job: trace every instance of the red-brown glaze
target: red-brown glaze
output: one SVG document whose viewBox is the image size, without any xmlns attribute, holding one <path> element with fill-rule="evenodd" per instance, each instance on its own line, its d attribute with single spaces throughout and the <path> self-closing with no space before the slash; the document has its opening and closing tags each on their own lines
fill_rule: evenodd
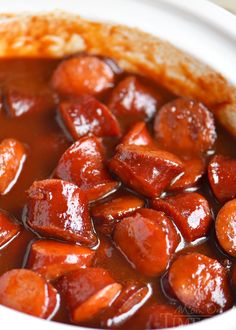
<svg viewBox="0 0 236 330">
<path fill-rule="evenodd" d="M 101 137 L 112 136 L 116 137 L 120 135 L 120 127 L 118 122 L 116 118 L 105 105 L 100 102 L 93 97 L 94 96 L 86 95 L 82 96 L 76 100 L 68 101 L 64 101 L 60 103 L 59 108 L 59 112 L 64 124 L 74 140 L 78 140 L 81 137 L 91 134 Z"/>
<path fill-rule="evenodd" d="M 179 236 L 175 228 L 170 219 L 165 216 L 164 213 L 155 211 L 150 209 L 141 209 L 130 217 L 124 218 L 116 225 L 114 233 L 114 240 L 116 245 L 139 272 L 147 276 L 157 276 L 164 272 L 167 267 L 171 257 L 180 242 Z"/>
<path fill-rule="evenodd" d="M 139 122 L 135 124 L 130 128 L 130 130 L 124 136 L 122 139 L 122 144 L 127 145 L 147 146 L 154 147 L 154 142 L 148 130 L 145 122 Z"/>
<path fill-rule="evenodd" d="M 68 244 L 50 240 L 40 240 L 33 242 L 30 248 L 29 255 L 27 263 L 27 268 L 29 268 L 41 275 L 48 280 L 53 280 L 70 271 L 91 266 L 95 251 L 92 250 L 85 247 Z"/>
<path fill-rule="evenodd" d="M 55 314 L 58 310 L 58 308 L 60 305 L 60 297 L 55 287 L 54 287 L 49 283 L 47 284 L 48 294 L 48 304 L 46 313 L 44 318 L 49 319 L 51 319 Z"/>
<path fill-rule="evenodd" d="M 52 85 L 55 90 L 60 94 L 64 96 L 73 96 L 75 97 L 86 94 L 96 95 L 100 94 L 113 86 L 114 82 L 114 74 L 111 67 L 104 61 L 94 56 L 79 56 L 77 57 L 73 57 L 64 61 L 58 66 L 53 75 L 52 80 Z"/>
<path fill-rule="evenodd" d="M 6 212 L 2 210 L 0 210 L 0 248 L 5 245 L 5 244 L 11 240 L 19 233 L 21 229 L 20 225 L 16 222 L 15 218 Z"/>
<path fill-rule="evenodd" d="M 215 155 L 210 162 L 208 166 L 208 176 L 210 184 L 214 194 L 219 201 L 219 202 L 223 203 L 236 197 L 236 160 L 231 158 L 220 155 Z"/>
<path fill-rule="evenodd" d="M 227 270 L 216 260 L 207 257 L 198 253 L 192 253 L 190 254 L 178 257 L 171 266 L 169 272 L 169 282 L 174 292 L 180 301 L 191 310 L 198 314 L 206 316 L 221 313 L 231 307 L 233 303 L 232 294 L 229 287 Z"/>
<path fill-rule="evenodd" d="M 232 276 L 232 284 L 235 291 L 236 291 L 236 264 L 233 265 Z"/>
<path fill-rule="evenodd" d="M 130 215 L 136 211 L 144 206 L 144 200 L 132 195 L 126 195 L 108 201 L 92 207 L 91 211 L 91 215 L 94 219 L 95 225 L 102 233 L 106 234 L 110 234 L 112 233 L 117 222 L 122 218 Z"/>
<path fill-rule="evenodd" d="M 212 217 L 208 201 L 201 195 L 197 193 L 179 193 L 179 194 L 161 199 L 155 199 L 151 201 L 152 207 L 158 211 L 162 211 L 167 215 L 172 218 L 175 223 L 180 230 L 183 236 L 186 241 L 190 242 L 208 235 L 211 223 L 212 223 Z"/>
<path fill-rule="evenodd" d="M 111 178 L 105 166 L 105 154 L 103 146 L 99 140 L 95 137 L 85 137 L 72 144 L 65 152 L 60 159 L 54 173 L 55 177 L 74 183 L 84 191 L 89 201 L 95 200 L 104 196 L 118 188 L 119 183 Z"/>
<path fill-rule="evenodd" d="M 0 175 L 0 194 L 5 194 L 9 192 L 14 185 L 20 174 L 24 162 L 26 157 L 26 153 L 25 148 L 22 143 L 14 139 L 4 139 L 0 145 L 0 166 L 1 170 Z"/>
<path fill-rule="evenodd" d="M 115 155 L 108 164 L 110 168 L 123 182 L 136 191 L 149 197 L 158 197 L 169 185 L 174 178 L 183 171 L 183 166 L 179 158 L 168 152 L 154 149 L 144 146 L 125 146 L 121 144 L 117 147 L 117 151 Z"/>
<path fill-rule="evenodd" d="M 26 220 L 28 225 L 34 230 L 44 235 L 90 246 L 96 245 L 97 241 L 89 215 L 87 201 L 86 197 L 83 191 L 73 184 L 65 181 L 60 180 L 50 179 L 51 180 L 35 181 L 27 192 L 27 197 L 28 199 Z"/>
<path fill-rule="evenodd" d="M 225 252 L 234 257 L 236 257 L 236 199 L 233 199 L 225 204 L 220 210 L 217 216 L 215 224 L 216 235 L 220 245 Z"/>
</svg>

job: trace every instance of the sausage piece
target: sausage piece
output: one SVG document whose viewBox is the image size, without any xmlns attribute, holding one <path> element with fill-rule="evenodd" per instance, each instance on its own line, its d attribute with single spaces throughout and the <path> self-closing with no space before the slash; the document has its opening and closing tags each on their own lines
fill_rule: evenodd
<svg viewBox="0 0 236 330">
<path fill-rule="evenodd" d="M 115 137 L 120 135 L 120 127 L 118 122 L 114 115 L 110 111 L 106 106 L 97 100 L 93 96 L 85 95 L 73 101 L 65 101 L 60 103 L 59 108 L 59 112 L 63 122 L 74 140 L 77 140 L 81 137 L 91 134 L 95 135 L 99 137 L 107 137 L 113 136 Z"/>
<path fill-rule="evenodd" d="M 119 184 L 117 181 L 112 180 L 104 164 L 105 159 L 104 150 L 101 142 L 95 137 L 85 137 L 77 141 L 68 148 L 62 156 L 59 161 L 54 173 L 54 177 L 74 183 L 82 190 L 86 193 L 88 200 L 92 201 L 102 197 L 114 191 L 118 188 Z"/>
<path fill-rule="evenodd" d="M 236 197 L 236 160 L 231 158 L 220 155 L 215 155 L 210 162 L 208 166 L 208 176 L 210 184 L 214 194 L 220 203 L 224 203 Z"/>
<path fill-rule="evenodd" d="M 126 184 L 131 188 L 144 195 L 150 197 L 158 197 L 169 185 L 174 178 L 183 171 L 183 165 L 179 158 L 168 152 L 160 150 L 152 149 L 146 146 L 126 146 L 121 144 L 117 147 L 115 156 L 111 160 L 109 164 L 110 169 Z"/>
<path fill-rule="evenodd" d="M 225 204 L 220 210 L 217 216 L 215 224 L 216 235 L 220 245 L 225 252 L 234 257 L 236 257 L 236 199 L 233 199 Z"/>
<path fill-rule="evenodd" d="M 94 56 L 79 56 L 77 57 L 73 57 L 61 62 L 57 68 L 54 72 L 52 79 L 52 85 L 55 90 L 63 96 L 73 96 L 75 97 L 86 94 L 94 95 L 98 95 L 110 88 L 113 87 L 114 81 L 114 74 L 111 67 L 104 61 Z"/>
<path fill-rule="evenodd" d="M 97 205 L 93 206 L 91 210 L 91 214 L 95 222 L 95 226 L 99 228 L 99 230 L 105 234 L 111 235 L 117 222 L 122 218 L 130 215 L 136 211 L 144 206 L 144 200 L 132 195 L 125 195 L 127 196 L 122 196 Z"/>
<path fill-rule="evenodd" d="M 191 253 L 191 254 L 179 256 L 170 267 L 168 280 L 175 294 L 183 304 L 194 312 L 206 316 L 220 313 L 232 307 L 233 302 L 232 295 L 228 282 L 227 271 L 218 261 L 198 253 Z"/>
<path fill-rule="evenodd" d="M 127 133 L 122 139 L 122 144 L 127 145 L 147 146 L 153 146 L 154 148 L 154 142 L 150 134 L 149 133 L 145 122 L 141 121 L 133 125 Z"/>
<path fill-rule="evenodd" d="M 71 272 L 63 276 L 59 281 L 58 286 L 65 298 L 72 322 L 77 324 L 82 322 L 86 322 L 93 319 L 110 306 L 112 302 L 121 290 L 121 285 L 115 282 L 115 280 L 111 277 L 107 271 L 101 268 L 85 268 L 87 269 L 82 269 Z"/>
<path fill-rule="evenodd" d="M 29 255 L 27 263 L 27 268 L 29 268 L 41 275 L 47 280 L 53 280 L 70 271 L 91 266 L 95 251 L 84 247 L 59 242 L 50 240 L 39 240 L 34 242 L 31 246 Z"/>
<path fill-rule="evenodd" d="M 175 223 L 181 232 L 183 236 L 186 241 L 191 242 L 207 235 L 209 231 L 212 220 L 211 211 L 207 200 L 201 195 L 197 193 L 180 193 L 174 196 L 170 196 L 163 199 L 155 199 L 151 201 L 152 207 L 158 211 L 164 212 L 167 215 L 172 218 Z"/>
<path fill-rule="evenodd" d="M 0 278 L 0 304 L 28 314 L 36 316 L 42 318 L 49 318 L 53 313 L 56 307 L 58 297 L 56 298 L 57 293 L 56 293 L 55 289 L 50 288 L 45 280 L 39 275 L 30 270 L 22 269 L 13 269 L 3 274 Z"/>
<path fill-rule="evenodd" d="M 20 225 L 17 222 L 15 218 L 6 212 L 2 210 L 0 210 L 0 248 L 17 236 L 21 229 Z"/>
<path fill-rule="evenodd" d="M 67 241 L 93 246 L 97 244 L 97 238 L 94 231 L 92 223 L 89 216 L 87 199 L 83 191 L 73 184 L 65 181 L 53 179 L 38 181 L 34 182 L 27 192 L 27 211 L 26 220 L 29 227 L 43 235 L 62 239 Z"/>
<path fill-rule="evenodd" d="M 22 143 L 14 139 L 4 139 L 0 145 L 0 166 L 1 170 L 0 177 L 0 194 L 5 194 L 9 192 L 16 182 L 20 174 L 23 167 L 23 164 L 26 158 L 26 153 L 25 148 Z"/>
<path fill-rule="evenodd" d="M 216 139 L 216 132 L 213 115 L 203 104 L 191 99 L 177 99 L 163 106 L 157 114 L 155 118 L 154 127 L 155 135 L 157 140 L 161 145 L 169 150 L 173 150 L 181 152 L 191 153 L 202 153 L 208 151 L 213 145 Z"/>
<path fill-rule="evenodd" d="M 141 209 L 133 215 L 122 219 L 116 226 L 114 232 L 114 241 L 116 245 L 136 269 L 141 273 L 147 276 L 157 276 L 164 272 L 168 265 L 173 253 L 174 253 L 180 241 L 180 238 L 171 220 L 164 215 L 164 213 L 155 211 L 150 209 Z"/>
</svg>

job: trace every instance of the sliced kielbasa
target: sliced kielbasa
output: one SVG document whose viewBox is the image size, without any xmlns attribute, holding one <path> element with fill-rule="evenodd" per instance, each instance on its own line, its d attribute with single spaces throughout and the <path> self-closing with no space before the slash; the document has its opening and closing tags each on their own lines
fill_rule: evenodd
<svg viewBox="0 0 236 330">
<path fill-rule="evenodd" d="M 220 245 L 225 252 L 234 257 L 236 257 L 236 199 L 233 199 L 225 204 L 220 210 L 217 216 L 215 224 L 216 235 Z"/>
<path fill-rule="evenodd" d="M 88 95 L 84 95 L 76 100 L 70 101 L 64 101 L 60 103 L 59 108 L 59 112 L 63 122 L 74 140 L 76 140 L 83 136 L 91 134 L 95 135 L 99 137 L 108 137 L 112 136 L 116 137 L 120 135 L 120 127 L 118 122 L 114 115 L 110 111 L 106 106 L 97 100 L 92 96 Z"/>
<path fill-rule="evenodd" d="M 142 121 L 137 123 L 132 126 L 122 139 L 122 144 L 127 145 L 147 146 L 154 146 L 154 142 L 146 126 L 146 123 Z"/>
<path fill-rule="evenodd" d="M 133 215 L 122 219 L 116 226 L 114 232 L 114 241 L 116 245 L 136 269 L 141 273 L 147 276 L 156 276 L 161 274 L 167 268 L 168 264 L 180 241 L 180 238 L 171 220 L 164 215 L 164 213 L 155 211 L 150 209 L 140 209 Z"/>
<path fill-rule="evenodd" d="M 163 106 L 157 114 L 155 118 L 154 127 L 155 135 L 157 140 L 161 145 L 169 150 L 173 150 L 181 152 L 192 153 L 200 153 L 205 152 L 212 147 L 216 139 L 216 132 L 213 115 L 203 104 L 191 99 L 177 99 Z"/>
<path fill-rule="evenodd" d="M 149 197 L 158 197 L 169 185 L 174 178 L 183 171 L 183 165 L 179 158 L 168 152 L 160 150 L 152 149 L 146 146 L 138 146 L 134 145 L 128 146 L 122 144 L 117 147 L 115 156 L 111 160 L 109 163 L 110 168 L 123 182 L 136 191 Z"/>
<path fill-rule="evenodd" d="M 11 240 L 20 232 L 21 228 L 19 224 L 17 222 L 15 218 L 6 212 L 2 210 L 0 210 L 0 247 L 1 247 Z"/>
<path fill-rule="evenodd" d="M 55 177 L 71 182 L 77 185 L 80 189 L 84 191 L 89 201 L 92 201 L 102 197 L 118 189 L 119 183 L 111 178 L 104 164 L 105 160 L 105 156 L 104 149 L 101 142 L 95 137 L 84 137 L 77 141 L 68 148 L 62 156 L 59 161 L 54 174 Z"/>
<path fill-rule="evenodd" d="M 210 162 L 208 166 L 208 176 L 210 184 L 214 194 L 219 202 L 224 203 L 236 197 L 236 159 L 234 159 L 220 155 L 215 155 Z"/>
<path fill-rule="evenodd" d="M 112 69 L 106 62 L 99 58 L 94 56 L 79 56 L 70 58 L 60 63 L 57 68 L 54 72 L 52 79 L 52 85 L 55 90 L 60 94 L 64 96 L 72 96 L 76 97 L 85 94 L 97 95 L 100 94 L 113 86 L 114 82 L 114 73 Z"/>
<path fill-rule="evenodd" d="M 232 295 L 228 281 L 228 277 L 227 270 L 216 260 L 198 253 L 190 253 L 192 254 L 183 255 L 178 257 L 171 266 L 169 272 L 169 282 L 177 298 L 187 307 L 194 312 L 206 316 L 220 313 L 232 307 L 233 302 Z"/>
<path fill-rule="evenodd" d="M 191 242 L 204 236 L 208 235 L 209 230 L 212 222 L 212 217 L 211 212 L 208 201 L 201 195 L 197 193 L 180 193 L 174 196 L 170 196 L 162 199 L 160 198 L 152 200 L 151 203 L 152 207 L 158 211 L 162 211 L 163 212 L 170 217 L 171 217 L 181 232 L 183 236 L 186 241 Z"/>
<path fill-rule="evenodd" d="M 27 209 L 26 220 L 28 225 L 37 232 L 44 235 L 82 244 L 93 246 L 97 244 L 97 238 L 94 231 L 92 223 L 89 216 L 87 199 L 83 191 L 75 185 L 65 181 L 53 179 L 38 181 L 34 182 L 27 192 Z"/>
<path fill-rule="evenodd" d="M 48 280 L 53 280 L 64 274 L 77 269 L 91 266 L 95 251 L 87 248 L 71 244 L 67 244 L 55 241 L 49 240 L 37 240 L 31 245 L 28 259 L 27 264 L 27 268 L 29 268 L 41 275 Z"/>
</svg>

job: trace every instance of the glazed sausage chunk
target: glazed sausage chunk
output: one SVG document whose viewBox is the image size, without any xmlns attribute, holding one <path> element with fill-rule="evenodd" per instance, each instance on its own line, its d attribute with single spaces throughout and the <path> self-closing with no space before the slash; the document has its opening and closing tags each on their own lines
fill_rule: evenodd
<svg viewBox="0 0 236 330">
<path fill-rule="evenodd" d="M 58 302 L 57 292 L 55 289 L 48 285 L 46 281 L 39 275 L 30 270 L 22 269 L 13 269 L 3 274 L 0 278 L 0 304 L 28 314 L 42 318 L 50 318 L 54 312 Z"/>
<path fill-rule="evenodd" d="M 122 287 L 113 279 L 107 271 L 101 268 L 85 268 L 87 269 L 82 269 L 71 272 L 65 275 L 60 279 L 58 284 L 59 290 L 63 293 L 70 313 L 71 321 L 77 324 L 82 322 L 86 322 L 93 319 L 110 306 L 112 302 L 120 292 Z"/>
<path fill-rule="evenodd" d="M 60 94 L 64 96 L 72 96 L 76 97 L 85 94 L 96 95 L 100 94 L 113 86 L 114 82 L 114 73 L 111 67 L 104 61 L 94 56 L 79 56 L 77 57 L 73 57 L 62 62 L 59 65 L 55 71 L 52 78 L 52 85 L 56 91 Z"/>
<path fill-rule="evenodd" d="M 122 140 L 122 144 L 127 145 L 147 146 L 154 147 L 154 142 L 146 126 L 146 123 L 144 122 L 139 122 L 134 125 L 131 128 L 123 138 Z"/>
<path fill-rule="evenodd" d="M 236 257 L 236 199 L 233 199 L 233 200 L 226 203 L 220 210 L 217 216 L 215 224 L 216 234 L 217 238 L 222 249 L 230 255 L 234 257 Z"/>
<path fill-rule="evenodd" d="M 210 208 L 207 200 L 201 195 L 197 193 L 180 193 L 174 196 L 170 196 L 163 199 L 156 199 L 152 200 L 151 204 L 154 209 L 161 211 L 165 213 L 172 218 L 175 223 L 180 230 L 183 236 L 186 241 L 191 242 L 207 235 L 209 231 L 212 222 L 212 218 Z"/>
<path fill-rule="evenodd" d="M 132 115 L 132 123 L 134 120 L 150 120 L 154 115 L 156 111 L 157 107 L 159 107 L 162 102 L 163 104 L 163 99 L 161 95 L 153 90 L 149 87 L 145 86 L 141 83 L 137 77 L 133 76 L 129 76 L 117 84 L 113 91 L 108 105 L 112 112 L 119 117 L 125 116 L 126 118 Z"/>
<path fill-rule="evenodd" d="M 81 97 L 74 101 L 65 101 L 60 103 L 59 108 L 59 112 L 63 122 L 74 140 L 77 140 L 81 137 L 92 134 L 100 137 L 113 136 L 115 137 L 120 135 L 120 127 L 118 122 L 114 115 L 110 111 L 106 106 L 94 98 L 93 96 L 86 95 Z"/>
<path fill-rule="evenodd" d="M 93 206 L 91 210 L 91 214 L 95 222 L 95 224 L 99 229 L 99 230 L 105 234 L 110 234 L 112 233 L 117 222 L 122 218 L 130 215 L 136 211 L 144 206 L 144 201 L 136 196 L 130 195 L 125 195 L 127 196 L 122 196 L 97 205 Z"/>
<path fill-rule="evenodd" d="M 215 155 L 210 162 L 208 166 L 208 176 L 210 184 L 214 194 L 219 201 L 219 202 L 223 203 L 236 197 L 236 160 L 231 158 L 220 155 Z"/>
<path fill-rule="evenodd" d="M 0 147 L 0 194 L 5 194 L 9 192 L 16 182 L 19 176 L 23 166 L 23 164 L 26 158 L 26 153 L 25 148 L 22 143 L 14 139 L 6 139 L 1 142 Z"/>
<path fill-rule="evenodd" d="M 17 236 L 21 229 L 20 225 L 17 223 L 16 219 L 6 212 L 2 210 L 0 210 L 0 248 Z"/>
<path fill-rule="evenodd" d="M 157 276 L 164 272 L 167 267 L 171 257 L 175 251 L 180 241 L 180 238 L 171 220 L 164 215 L 164 213 L 155 211 L 150 209 L 141 209 L 130 217 L 124 218 L 116 225 L 114 233 L 114 241 L 116 245 L 138 271 L 147 276 Z"/>
<path fill-rule="evenodd" d="M 163 106 L 157 114 L 155 118 L 154 127 L 155 135 L 158 142 L 166 148 L 170 150 L 175 150 L 180 152 L 193 153 L 202 153 L 208 151 L 213 145 L 216 139 L 216 133 L 213 115 L 203 104 L 193 100 L 185 99 L 177 99 Z"/>
<path fill-rule="evenodd" d="M 37 232 L 44 235 L 90 246 L 94 246 L 97 242 L 97 238 L 94 232 L 92 223 L 89 217 L 87 199 L 83 191 L 72 183 L 60 180 L 50 179 L 51 180 L 35 181 L 27 192 L 27 211 L 26 220 L 28 225 Z"/>
<path fill-rule="evenodd" d="M 115 156 L 111 160 L 109 164 L 111 170 L 126 184 L 131 188 L 140 193 L 149 197 L 158 197 L 169 185 L 174 178 L 183 171 L 183 166 L 179 158 L 168 152 L 160 150 L 155 150 L 145 146 L 125 146 L 121 144 L 117 147 Z"/>
<path fill-rule="evenodd" d="M 77 141 L 67 149 L 60 159 L 58 164 L 54 173 L 54 177 L 74 183 L 82 190 L 86 193 L 87 198 L 92 201 L 102 197 L 118 189 L 119 183 L 111 178 L 104 164 L 105 160 L 105 154 L 104 149 L 100 141 L 95 137 L 85 137 Z"/>
<path fill-rule="evenodd" d="M 50 240 L 38 240 L 32 244 L 30 249 L 29 256 L 27 264 L 27 268 L 29 268 L 41 275 L 48 280 L 53 280 L 66 273 L 79 268 L 83 268 L 91 266 L 95 251 L 84 247 L 59 242 Z"/>
<path fill-rule="evenodd" d="M 178 257 L 171 266 L 169 272 L 169 282 L 175 294 L 183 304 L 194 312 L 203 315 L 212 315 L 220 313 L 228 309 L 232 306 L 232 294 L 230 289 L 226 270 L 218 261 L 198 253 L 193 253 Z"/>
</svg>

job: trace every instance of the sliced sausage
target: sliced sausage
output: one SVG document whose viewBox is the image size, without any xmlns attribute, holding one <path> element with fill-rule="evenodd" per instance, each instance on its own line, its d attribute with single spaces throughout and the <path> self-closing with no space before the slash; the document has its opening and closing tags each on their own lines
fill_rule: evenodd
<svg viewBox="0 0 236 330">
<path fill-rule="evenodd" d="M 54 173 L 54 177 L 74 183 L 82 190 L 86 193 L 88 200 L 92 201 L 102 197 L 118 189 L 119 183 L 111 178 L 104 164 L 105 158 L 104 149 L 100 141 L 95 137 L 84 137 L 72 144 L 64 153 L 59 161 Z"/>
<path fill-rule="evenodd" d="M 1 170 L 0 177 L 0 194 L 5 194 L 9 192 L 16 182 L 20 174 L 23 167 L 23 164 L 26 158 L 26 151 L 24 145 L 20 142 L 14 139 L 4 139 L 0 145 L 0 166 Z"/>
<path fill-rule="evenodd" d="M 2 210 L 0 210 L 0 248 L 7 243 L 17 236 L 21 229 L 20 225 L 17 222 L 15 218 L 6 212 Z"/>
<path fill-rule="evenodd" d="M 170 217 L 171 217 L 181 232 L 183 236 L 186 241 L 191 242 L 204 236 L 208 235 L 209 230 L 212 222 L 212 217 L 210 208 L 207 200 L 201 195 L 197 193 L 180 193 L 174 196 L 170 196 L 163 199 L 154 199 L 151 203 L 152 207 L 158 211 L 162 211 L 163 212 Z"/>
<path fill-rule="evenodd" d="M 39 240 L 34 242 L 31 246 L 27 263 L 27 267 L 38 273 L 48 280 L 54 280 L 62 275 L 71 271 L 79 268 L 83 268 L 91 266 L 95 251 L 84 247 L 59 242 L 50 240 Z"/>
<path fill-rule="evenodd" d="M 169 150 L 191 153 L 200 153 L 205 152 L 212 147 L 216 139 L 216 132 L 213 115 L 203 104 L 191 99 L 176 99 L 162 107 L 155 117 L 154 128 L 156 138 L 159 143 Z"/>
<path fill-rule="evenodd" d="M 52 79 L 52 85 L 55 90 L 60 94 L 64 96 L 79 96 L 85 94 L 98 95 L 110 88 L 113 87 L 114 81 L 114 74 L 111 67 L 104 61 L 94 56 L 88 56 L 84 56 L 72 57 L 60 63 L 56 70 L 54 72 Z"/>
<path fill-rule="evenodd" d="M 210 162 L 208 166 L 208 176 L 210 184 L 214 194 L 220 203 L 224 203 L 236 197 L 236 160 L 231 158 L 220 155 L 215 155 Z"/>
<path fill-rule="evenodd" d="M 149 197 L 158 197 L 169 185 L 173 179 L 183 171 L 183 165 L 179 158 L 168 152 L 160 150 L 155 150 L 145 146 L 130 146 L 118 145 L 116 154 L 109 163 L 110 168 L 123 182 L 136 191 Z"/>
<path fill-rule="evenodd" d="M 28 314 L 36 316 L 42 318 L 49 318 L 52 314 L 56 307 L 57 299 L 55 299 L 56 295 L 56 291 L 49 287 L 46 281 L 39 275 L 30 270 L 22 269 L 15 269 L 7 272 L 3 274 L 0 278 L 0 304 Z"/>
<path fill-rule="evenodd" d="M 234 257 L 236 257 L 236 199 L 233 199 L 225 204 L 220 210 L 217 216 L 215 224 L 216 235 L 220 245 L 225 252 Z"/>
<path fill-rule="evenodd" d="M 71 272 L 63 276 L 59 281 L 58 286 L 65 298 L 72 322 L 77 323 L 86 322 L 93 319 L 110 306 L 112 302 L 121 290 L 121 285 L 115 282 L 115 280 L 111 277 L 107 271 L 101 268 L 85 268 L 87 269 L 82 269 Z"/>
<path fill-rule="evenodd" d="M 169 282 L 175 294 L 182 303 L 192 311 L 201 315 L 211 315 L 220 313 L 232 307 L 233 302 L 232 295 L 229 285 L 227 270 L 217 261 L 199 253 L 193 253 L 178 257 L 171 266 L 169 272 Z"/>
<path fill-rule="evenodd" d="M 168 265 L 173 253 L 174 253 L 180 241 L 180 238 L 171 220 L 164 215 L 164 213 L 155 211 L 150 209 L 141 209 L 133 215 L 122 219 L 116 226 L 114 232 L 114 241 L 116 245 L 136 269 L 141 273 L 147 276 L 157 276 L 164 272 Z"/>
<path fill-rule="evenodd" d="M 113 303 L 111 307 L 105 311 L 106 312 L 102 315 L 101 326 L 107 328 L 115 328 L 120 326 L 135 314 L 146 302 L 149 298 L 151 294 L 151 290 L 148 286 L 141 283 L 132 282 L 126 284 L 119 295 Z"/>
<path fill-rule="evenodd" d="M 139 311 L 135 315 L 130 321 L 130 325 L 134 322 L 138 324 L 139 328 L 150 330 L 151 329 L 162 329 L 176 327 L 189 324 L 188 316 L 182 313 L 180 309 L 175 306 L 164 304 L 159 304 L 153 303 L 150 305 L 146 305 Z M 129 323 L 126 325 L 129 326 Z"/>
<path fill-rule="evenodd" d="M 150 134 L 149 133 L 145 122 L 141 121 L 133 125 L 131 128 L 123 138 L 122 140 L 122 144 L 127 145 L 147 146 L 154 146 L 154 142 Z"/>
<path fill-rule="evenodd" d="M 135 117 L 135 120 L 150 120 L 154 115 L 156 111 L 157 107 L 159 107 L 162 102 L 163 104 L 163 98 L 160 93 L 154 91 L 151 87 L 145 86 L 141 83 L 138 77 L 133 76 L 129 76 L 124 79 L 113 89 L 108 105 L 111 110 L 116 116 L 123 117 L 127 118 L 132 116 L 132 122 Z"/>
<path fill-rule="evenodd" d="M 199 158 L 193 158 L 195 159 L 191 159 L 184 161 L 184 171 L 177 179 L 172 182 L 169 188 L 169 191 L 183 190 L 195 186 L 205 173 L 205 163 L 203 159 Z"/>
<path fill-rule="evenodd" d="M 87 199 L 83 191 L 72 183 L 60 180 L 50 179 L 51 180 L 35 181 L 27 192 L 27 211 L 26 220 L 29 227 L 43 235 L 57 238 L 90 246 L 94 246 L 97 242 L 97 238 L 94 231 L 92 223 L 89 216 Z"/>
<path fill-rule="evenodd" d="M 126 195 L 119 197 L 97 205 L 93 206 L 91 210 L 91 214 L 94 220 L 96 227 L 98 227 L 101 232 L 108 235 L 112 233 L 116 224 L 119 220 L 125 216 L 131 215 L 133 213 L 138 209 L 142 208 L 144 205 L 144 200 L 141 199 L 133 195 Z"/>
<path fill-rule="evenodd" d="M 85 95 L 73 101 L 65 101 L 60 103 L 59 108 L 59 112 L 63 122 L 74 140 L 76 140 L 83 136 L 91 134 L 95 135 L 99 137 L 108 137 L 112 136 L 115 137 L 120 135 L 120 127 L 118 122 L 114 115 L 110 111 L 106 106 L 97 100 L 93 96 Z"/>
</svg>

